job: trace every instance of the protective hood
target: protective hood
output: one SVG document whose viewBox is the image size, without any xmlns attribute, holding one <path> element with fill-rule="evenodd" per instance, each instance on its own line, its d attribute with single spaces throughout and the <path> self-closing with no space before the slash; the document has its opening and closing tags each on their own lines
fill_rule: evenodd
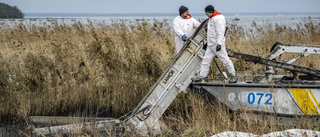
<svg viewBox="0 0 320 137">
<path fill-rule="evenodd" d="M 221 13 L 216 10 L 215 9 L 214 14 L 209 18 L 211 18 L 217 15 L 222 15 L 222 13 Z"/>
</svg>

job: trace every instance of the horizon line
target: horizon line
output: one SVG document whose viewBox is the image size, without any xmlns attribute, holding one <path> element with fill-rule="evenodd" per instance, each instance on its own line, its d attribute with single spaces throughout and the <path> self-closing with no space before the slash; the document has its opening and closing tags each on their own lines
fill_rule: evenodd
<svg viewBox="0 0 320 137">
<path fill-rule="evenodd" d="M 162 12 L 164 13 L 159 12 L 149 13 L 151 12 L 145 13 L 144 12 L 138 13 L 115 13 L 99 12 L 26 12 L 23 14 L 36 14 L 34 13 L 41 14 L 177 14 L 179 13 L 167 12 Z M 222 13 L 233 14 L 250 13 L 271 13 L 269 14 L 274 13 L 320 13 L 320 11 L 318 12 L 224 12 Z M 202 14 L 205 12 L 192 12 L 194 13 L 189 13 L 192 14 Z"/>
</svg>

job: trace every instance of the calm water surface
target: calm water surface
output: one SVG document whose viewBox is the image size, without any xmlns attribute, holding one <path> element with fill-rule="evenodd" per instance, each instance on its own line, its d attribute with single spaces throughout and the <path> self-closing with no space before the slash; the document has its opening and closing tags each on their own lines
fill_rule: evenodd
<svg viewBox="0 0 320 137">
<path fill-rule="evenodd" d="M 37 25 L 41 25 L 45 24 L 50 25 L 51 23 L 56 21 L 60 23 L 72 24 L 76 22 L 80 22 L 87 25 L 88 21 L 98 23 L 109 24 L 113 22 L 120 22 L 124 21 L 126 23 L 133 23 L 137 21 L 145 20 L 152 24 L 156 20 L 161 21 L 166 20 L 168 24 L 172 27 L 172 22 L 176 15 L 172 14 L 159 14 L 155 15 L 149 14 L 142 15 L 136 14 L 128 15 L 128 16 L 120 14 L 70 14 L 38 14 L 35 13 L 31 14 L 26 14 L 24 19 L 0 19 L 0 28 L 10 27 L 14 26 L 20 23 L 26 24 L 28 26 Z M 311 16 L 305 15 L 283 15 L 279 15 L 265 16 L 243 15 L 245 16 L 233 15 L 225 15 L 228 24 L 236 24 L 243 27 L 248 28 L 252 27 L 254 21 L 258 26 L 262 26 L 269 24 L 275 25 L 276 24 L 281 26 L 283 25 L 289 27 L 294 27 L 300 23 L 304 23 L 309 20 L 315 24 L 320 24 L 320 15 L 309 15 Z M 205 15 L 195 14 L 193 17 L 196 19 L 201 21 L 207 18 Z"/>
</svg>

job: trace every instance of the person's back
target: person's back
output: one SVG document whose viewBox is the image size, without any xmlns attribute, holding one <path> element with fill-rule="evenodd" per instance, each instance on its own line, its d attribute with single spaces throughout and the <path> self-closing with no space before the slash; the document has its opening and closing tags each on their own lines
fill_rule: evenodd
<svg viewBox="0 0 320 137">
<path fill-rule="evenodd" d="M 187 7 L 183 6 L 182 5 L 179 9 L 179 16 L 176 17 L 173 22 L 173 27 L 175 35 L 175 41 L 176 49 L 177 53 L 181 50 L 184 44 L 184 41 L 193 34 L 195 30 L 200 24 L 199 22 L 190 15 Z"/>
</svg>

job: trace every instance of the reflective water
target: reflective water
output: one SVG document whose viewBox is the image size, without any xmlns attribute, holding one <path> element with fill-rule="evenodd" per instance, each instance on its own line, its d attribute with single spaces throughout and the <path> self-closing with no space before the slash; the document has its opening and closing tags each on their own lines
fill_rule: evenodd
<svg viewBox="0 0 320 137">
<path fill-rule="evenodd" d="M 71 16 L 53 15 L 45 15 L 39 16 L 35 15 L 31 16 L 27 16 L 23 19 L 0 19 L 0 26 L 1 28 L 14 26 L 20 23 L 26 24 L 27 26 L 38 25 L 42 25 L 44 24 L 49 25 L 53 22 L 63 23 L 68 24 L 72 24 L 76 22 L 80 22 L 86 25 L 90 21 L 94 23 L 98 23 L 109 24 L 113 22 L 121 22 L 130 23 L 144 20 L 150 22 L 148 23 L 153 23 L 155 20 L 160 21 L 166 20 L 169 25 L 172 26 L 172 21 L 177 16 L 173 15 L 162 16 L 160 15 L 154 16 L 147 14 L 147 16 L 129 15 L 131 16 L 117 15 L 118 14 L 112 15 L 93 15 L 89 14 L 79 15 L 78 14 Z M 230 26 L 230 24 L 236 24 L 245 28 L 251 28 L 254 21 L 258 26 L 262 26 L 270 24 L 273 25 L 277 24 L 281 26 L 284 25 L 288 27 L 295 27 L 297 24 L 306 22 L 307 21 L 311 21 L 315 24 L 320 24 L 320 15 L 313 15 L 309 16 L 305 15 L 298 15 L 296 16 L 292 15 L 288 16 L 288 15 L 264 16 L 230 16 L 226 15 L 227 22 Z M 207 18 L 205 15 L 200 15 L 196 14 L 196 16 L 192 16 L 196 19 L 201 21 Z"/>
</svg>

